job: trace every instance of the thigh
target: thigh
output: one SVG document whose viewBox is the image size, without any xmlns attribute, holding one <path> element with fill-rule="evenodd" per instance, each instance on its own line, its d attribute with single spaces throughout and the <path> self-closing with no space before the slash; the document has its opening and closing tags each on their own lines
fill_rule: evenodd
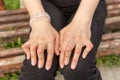
<svg viewBox="0 0 120 80">
<path fill-rule="evenodd" d="M 87 59 L 83 59 L 81 55 L 82 55 L 82 53 L 84 50 L 84 48 L 82 48 L 82 51 L 80 56 L 79 59 L 78 64 L 75 70 L 73 70 L 70 68 L 71 64 L 71 61 L 74 54 L 74 50 L 72 51 L 72 55 L 70 61 L 70 63 L 62 69 L 62 73 L 64 76 L 66 80 L 101 80 L 101 76 L 99 71 L 96 66 L 96 54 L 102 38 L 104 24 L 106 16 L 106 5 L 104 1 L 101 1 L 98 6 L 96 10 L 92 21 L 91 30 L 91 42 L 92 42 L 94 46 L 92 50 L 91 50 L 86 58 Z M 69 22 L 71 21 L 74 16 L 74 13 L 73 15 L 70 19 Z"/>
<path fill-rule="evenodd" d="M 26 57 L 23 63 L 23 68 L 22 66 L 21 73 L 19 79 L 20 80 L 54 80 L 54 78 L 56 74 L 56 70 L 58 69 L 59 63 L 58 59 L 59 57 L 54 55 L 53 64 L 52 63 L 52 67 L 48 72 L 45 68 L 45 66 L 41 69 L 38 68 L 37 65 L 33 67 L 31 64 L 31 61 L 26 59 Z M 66 20 L 65 18 L 58 8 L 57 8 L 52 4 L 48 1 L 46 0 L 42 0 L 43 6 L 50 16 L 51 18 L 51 26 L 52 24 L 54 28 L 58 31 L 66 25 Z M 46 49 L 44 53 L 45 57 L 45 61 L 46 61 L 47 53 Z"/>
</svg>

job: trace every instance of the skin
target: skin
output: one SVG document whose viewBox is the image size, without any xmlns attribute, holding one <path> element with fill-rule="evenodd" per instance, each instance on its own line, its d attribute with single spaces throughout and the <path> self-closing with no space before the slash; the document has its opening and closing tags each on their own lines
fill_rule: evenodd
<svg viewBox="0 0 120 80">
<path fill-rule="evenodd" d="M 38 24 L 34 24 L 30 27 L 32 27 L 32 31 L 31 31 L 29 40 L 25 42 L 22 46 L 23 50 L 24 50 L 26 55 L 27 55 L 27 59 L 31 59 L 31 63 L 34 67 L 37 63 L 37 59 L 36 58 L 38 55 L 38 67 L 41 68 L 42 68 L 45 63 L 45 69 L 46 68 L 48 71 L 51 67 L 54 53 L 57 55 L 61 56 L 60 57 L 59 63 L 61 68 L 62 68 L 69 63 L 69 60 L 71 55 L 71 51 L 75 48 L 75 50 L 71 65 L 71 69 L 75 69 L 78 62 L 78 60 L 80 56 L 82 47 L 85 47 L 85 49 L 83 52 L 82 57 L 85 59 L 89 52 L 94 46 L 90 40 L 91 36 L 91 31 L 90 29 L 93 16 L 96 8 L 99 2 L 99 0 L 81 0 L 81 2 L 72 21 L 59 32 L 57 32 L 51 24 L 49 20 L 45 17 L 44 16 L 43 21 L 39 20 L 41 21 L 35 22 Z M 45 11 L 42 4 L 40 0 L 33 0 L 35 1 L 29 0 L 24 0 L 24 2 L 28 11 L 30 15 L 30 17 L 33 17 L 36 13 Z M 45 48 L 47 51 L 47 61 L 45 62 L 44 59 L 44 52 Z M 30 6 L 33 5 L 35 6 Z"/>
</svg>

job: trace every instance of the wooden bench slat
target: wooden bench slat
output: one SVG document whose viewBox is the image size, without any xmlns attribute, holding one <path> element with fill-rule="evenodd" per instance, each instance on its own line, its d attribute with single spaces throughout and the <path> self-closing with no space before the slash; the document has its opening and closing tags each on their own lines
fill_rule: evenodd
<svg viewBox="0 0 120 80">
<path fill-rule="evenodd" d="M 12 22 L 25 21 L 29 19 L 29 15 L 27 14 L 20 14 L 16 15 L 13 15 L 0 17 L 0 24 L 3 24 Z"/>
<path fill-rule="evenodd" d="M 17 40 L 20 36 L 23 42 L 27 40 L 29 36 L 28 36 L 30 31 L 29 27 L 28 29 L 22 29 L 14 31 L 10 31 L 0 32 L 0 38 L 2 43 L 9 43 L 9 42 Z"/>
<path fill-rule="evenodd" d="M 13 56 L 20 55 L 24 54 L 24 53 L 23 49 L 19 48 L 12 48 L 10 49 L 2 50 L 0 53 L 0 58 L 8 57 Z"/>
<path fill-rule="evenodd" d="M 106 41 L 109 40 L 107 41 L 115 39 L 120 39 L 120 32 L 116 32 L 112 33 L 104 34 L 102 37 L 102 41 Z"/>
<path fill-rule="evenodd" d="M 120 8 L 118 9 L 112 9 L 108 11 L 108 13 L 107 17 L 110 18 L 108 17 L 120 16 Z"/>
<path fill-rule="evenodd" d="M 107 4 L 107 5 L 116 4 L 120 3 L 120 0 L 106 0 Z"/>
<path fill-rule="evenodd" d="M 117 16 L 113 17 L 107 18 L 105 24 L 108 24 L 120 22 L 120 16 Z"/>
<path fill-rule="evenodd" d="M 15 31 L 15 29 L 19 29 L 28 28 L 30 27 L 28 21 L 23 21 L 25 22 L 21 21 L 23 22 L 19 21 L 17 22 L 9 23 L 0 25 L 0 31 L 7 31 L 11 29 L 12 27 Z"/>
<path fill-rule="evenodd" d="M 24 14 L 28 13 L 26 9 L 27 8 L 20 8 L 22 9 L 10 10 L 5 10 L 0 12 L 0 17 L 3 16 L 13 15 L 20 14 Z"/>
</svg>

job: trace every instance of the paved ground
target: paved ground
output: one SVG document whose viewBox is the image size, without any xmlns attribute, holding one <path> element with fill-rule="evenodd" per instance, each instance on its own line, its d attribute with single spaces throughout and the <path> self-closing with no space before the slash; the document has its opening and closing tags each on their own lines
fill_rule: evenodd
<svg viewBox="0 0 120 80">
<path fill-rule="evenodd" d="M 111 67 L 101 67 L 103 66 L 99 67 L 99 69 L 100 69 L 103 80 L 120 80 L 120 66 L 118 67 L 119 66 Z"/>
<path fill-rule="evenodd" d="M 118 67 L 119 66 L 109 67 L 105 67 L 99 66 L 99 69 L 101 73 L 103 80 L 120 80 L 120 66 Z M 56 75 L 56 80 L 64 80 L 64 78 L 59 72 L 57 76 Z"/>
</svg>

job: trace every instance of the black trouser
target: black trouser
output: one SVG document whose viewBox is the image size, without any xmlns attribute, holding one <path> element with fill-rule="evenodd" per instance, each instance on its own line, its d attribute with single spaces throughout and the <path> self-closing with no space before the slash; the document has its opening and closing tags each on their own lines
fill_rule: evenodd
<svg viewBox="0 0 120 80">
<path fill-rule="evenodd" d="M 76 69 L 74 70 L 73 71 L 70 67 L 70 63 L 61 70 L 62 73 L 65 79 L 66 80 L 102 80 L 101 77 L 100 73 L 96 66 L 96 53 L 101 40 L 102 35 L 104 31 L 103 30 L 105 20 L 106 16 L 106 6 L 105 1 L 100 1 L 100 2 L 95 12 L 92 23 L 91 27 L 92 37 L 91 35 L 91 40 L 94 46 L 92 50 L 89 53 L 86 59 L 82 59 L 81 55 L 80 55 L 78 64 Z M 56 30 L 59 31 L 69 23 L 73 17 L 75 12 L 77 9 L 79 4 L 70 5 L 66 6 L 57 6 L 57 4 L 53 4 L 55 3 L 50 1 L 44 0 L 42 0 L 43 5 L 45 9 L 49 14 L 51 17 L 51 23 Z M 21 68 L 21 72 L 19 80 L 54 80 L 54 78 L 56 75 L 56 70 L 58 69 L 59 65 L 59 58 L 58 56 L 54 56 L 52 67 L 48 72 L 45 68 L 45 67 L 41 69 L 38 68 L 37 65 L 33 67 L 32 65 L 31 67 L 31 61 L 26 59 L 24 60 L 22 70 Z M 45 59 L 47 53 L 45 49 L 45 51 Z M 74 50 L 73 49 L 72 54 L 74 54 Z M 83 47 L 82 52 L 84 49 Z"/>
</svg>

